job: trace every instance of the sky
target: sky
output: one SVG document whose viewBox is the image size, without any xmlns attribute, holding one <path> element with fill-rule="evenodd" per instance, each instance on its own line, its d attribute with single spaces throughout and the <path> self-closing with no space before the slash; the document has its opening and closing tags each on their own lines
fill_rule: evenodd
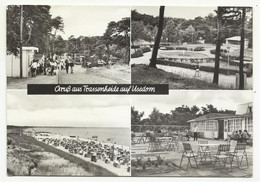
<svg viewBox="0 0 260 182">
<path fill-rule="evenodd" d="M 165 9 L 164 16 L 167 17 L 178 18 L 193 19 L 198 16 L 200 16 L 204 17 L 208 15 L 210 14 L 208 13 L 213 13 L 214 15 L 217 14 L 213 11 L 217 9 L 217 7 L 205 7 L 201 6 L 197 7 L 193 6 L 194 7 L 187 7 L 177 6 L 173 7 L 169 6 L 166 6 Z M 159 7 L 155 6 L 142 6 L 144 7 L 138 6 L 140 7 L 134 7 L 131 9 L 136 9 L 139 13 L 151 15 L 155 16 L 159 16 Z"/>
<path fill-rule="evenodd" d="M 145 113 L 144 118 L 148 117 L 154 107 L 156 107 L 160 112 L 165 113 L 169 113 L 177 107 L 184 105 L 190 106 L 197 105 L 199 108 L 207 104 L 211 104 L 219 109 L 224 109 L 236 110 L 238 105 L 254 101 L 253 100 L 253 95 L 252 91 L 245 91 L 247 90 L 241 91 L 236 90 L 234 91 L 217 91 L 211 90 L 205 91 L 201 91 L 191 90 L 193 91 L 185 90 L 180 91 L 170 91 L 169 95 L 157 95 L 152 97 L 150 96 L 132 96 L 131 105 L 135 107 L 139 111 Z"/>
<path fill-rule="evenodd" d="M 130 127 L 130 104 L 129 97 L 125 96 L 117 96 L 105 95 L 101 96 L 73 95 L 27 95 L 26 90 L 7 90 L 7 125 L 26 126 L 62 126 L 85 127 Z"/>
<path fill-rule="evenodd" d="M 57 34 L 62 36 L 65 40 L 72 35 L 76 37 L 83 36 L 102 36 L 105 31 L 109 22 L 114 21 L 118 21 L 125 17 L 130 17 L 130 7 L 100 6 L 58 6 L 51 6 L 50 13 L 52 14 L 52 18 L 59 16 L 63 17 L 64 23 L 64 33 L 58 31 Z"/>
</svg>

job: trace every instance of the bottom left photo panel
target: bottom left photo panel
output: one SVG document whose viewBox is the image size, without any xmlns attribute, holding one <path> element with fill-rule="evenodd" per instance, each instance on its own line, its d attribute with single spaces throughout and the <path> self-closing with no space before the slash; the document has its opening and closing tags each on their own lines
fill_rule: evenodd
<svg viewBox="0 0 260 182">
<path fill-rule="evenodd" d="M 27 90 L 7 90 L 7 175 L 10 176 L 131 176 L 130 151 L 131 136 L 130 135 L 130 101 L 128 96 L 113 96 L 49 95 L 27 95 Z"/>
</svg>

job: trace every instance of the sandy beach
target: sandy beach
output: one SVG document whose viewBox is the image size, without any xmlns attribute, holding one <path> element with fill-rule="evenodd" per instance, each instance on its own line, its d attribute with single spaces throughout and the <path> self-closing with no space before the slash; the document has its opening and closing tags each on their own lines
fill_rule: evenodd
<svg viewBox="0 0 260 182">
<path fill-rule="evenodd" d="M 61 145 L 57 146 L 49 145 L 51 146 L 58 149 L 63 151 L 69 153 L 69 154 L 82 159 L 85 161 L 92 163 L 94 165 L 96 165 L 108 170 L 116 175 L 121 176 L 131 176 L 131 172 L 127 172 L 130 170 L 127 170 L 129 166 L 129 164 L 121 164 L 116 167 L 112 164 L 116 163 L 114 162 L 119 163 L 118 161 L 111 161 L 108 163 L 104 162 L 106 161 L 102 159 L 99 159 L 95 162 L 91 161 L 91 157 L 85 157 L 84 154 L 82 155 L 74 153 L 70 153 L 69 150 L 62 146 Z M 120 145 L 111 143 L 103 143 L 96 141 L 88 139 L 78 138 L 72 138 L 69 136 L 65 136 L 57 134 L 51 134 L 49 133 L 45 135 L 47 136 L 42 136 L 41 134 L 37 134 L 34 136 L 33 137 L 37 140 L 41 142 L 46 143 L 44 142 L 46 139 L 57 140 L 65 140 L 63 139 L 70 140 L 74 140 L 80 142 L 95 142 L 96 144 L 100 144 L 103 146 L 107 145 L 107 146 L 111 147 L 114 146 L 114 148 L 119 148 L 126 151 L 130 151 L 130 148 L 127 146 Z"/>
</svg>

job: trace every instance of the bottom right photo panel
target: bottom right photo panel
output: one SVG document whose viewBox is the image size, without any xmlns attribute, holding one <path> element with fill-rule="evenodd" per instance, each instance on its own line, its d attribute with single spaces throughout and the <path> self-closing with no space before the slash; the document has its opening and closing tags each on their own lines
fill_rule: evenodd
<svg viewBox="0 0 260 182">
<path fill-rule="evenodd" d="M 132 176 L 162 176 L 195 177 L 253 177 L 253 91 L 196 91 L 170 91 L 168 95 L 146 96 L 132 96 L 131 109 L 131 172 Z"/>
</svg>

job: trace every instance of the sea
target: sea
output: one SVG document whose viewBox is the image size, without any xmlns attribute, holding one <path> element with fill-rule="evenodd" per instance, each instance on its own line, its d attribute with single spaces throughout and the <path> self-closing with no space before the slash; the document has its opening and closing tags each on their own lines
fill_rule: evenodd
<svg viewBox="0 0 260 182">
<path fill-rule="evenodd" d="M 108 139 L 115 143 L 119 145 L 122 145 L 130 147 L 131 138 L 130 129 L 131 128 L 121 128 L 115 127 L 117 128 L 105 127 L 56 127 L 34 127 L 32 128 L 38 132 L 49 132 L 54 134 L 58 134 L 66 136 L 74 136 L 85 139 L 92 139 L 92 136 L 97 136 L 97 140 L 100 142 L 107 142 Z"/>
</svg>

